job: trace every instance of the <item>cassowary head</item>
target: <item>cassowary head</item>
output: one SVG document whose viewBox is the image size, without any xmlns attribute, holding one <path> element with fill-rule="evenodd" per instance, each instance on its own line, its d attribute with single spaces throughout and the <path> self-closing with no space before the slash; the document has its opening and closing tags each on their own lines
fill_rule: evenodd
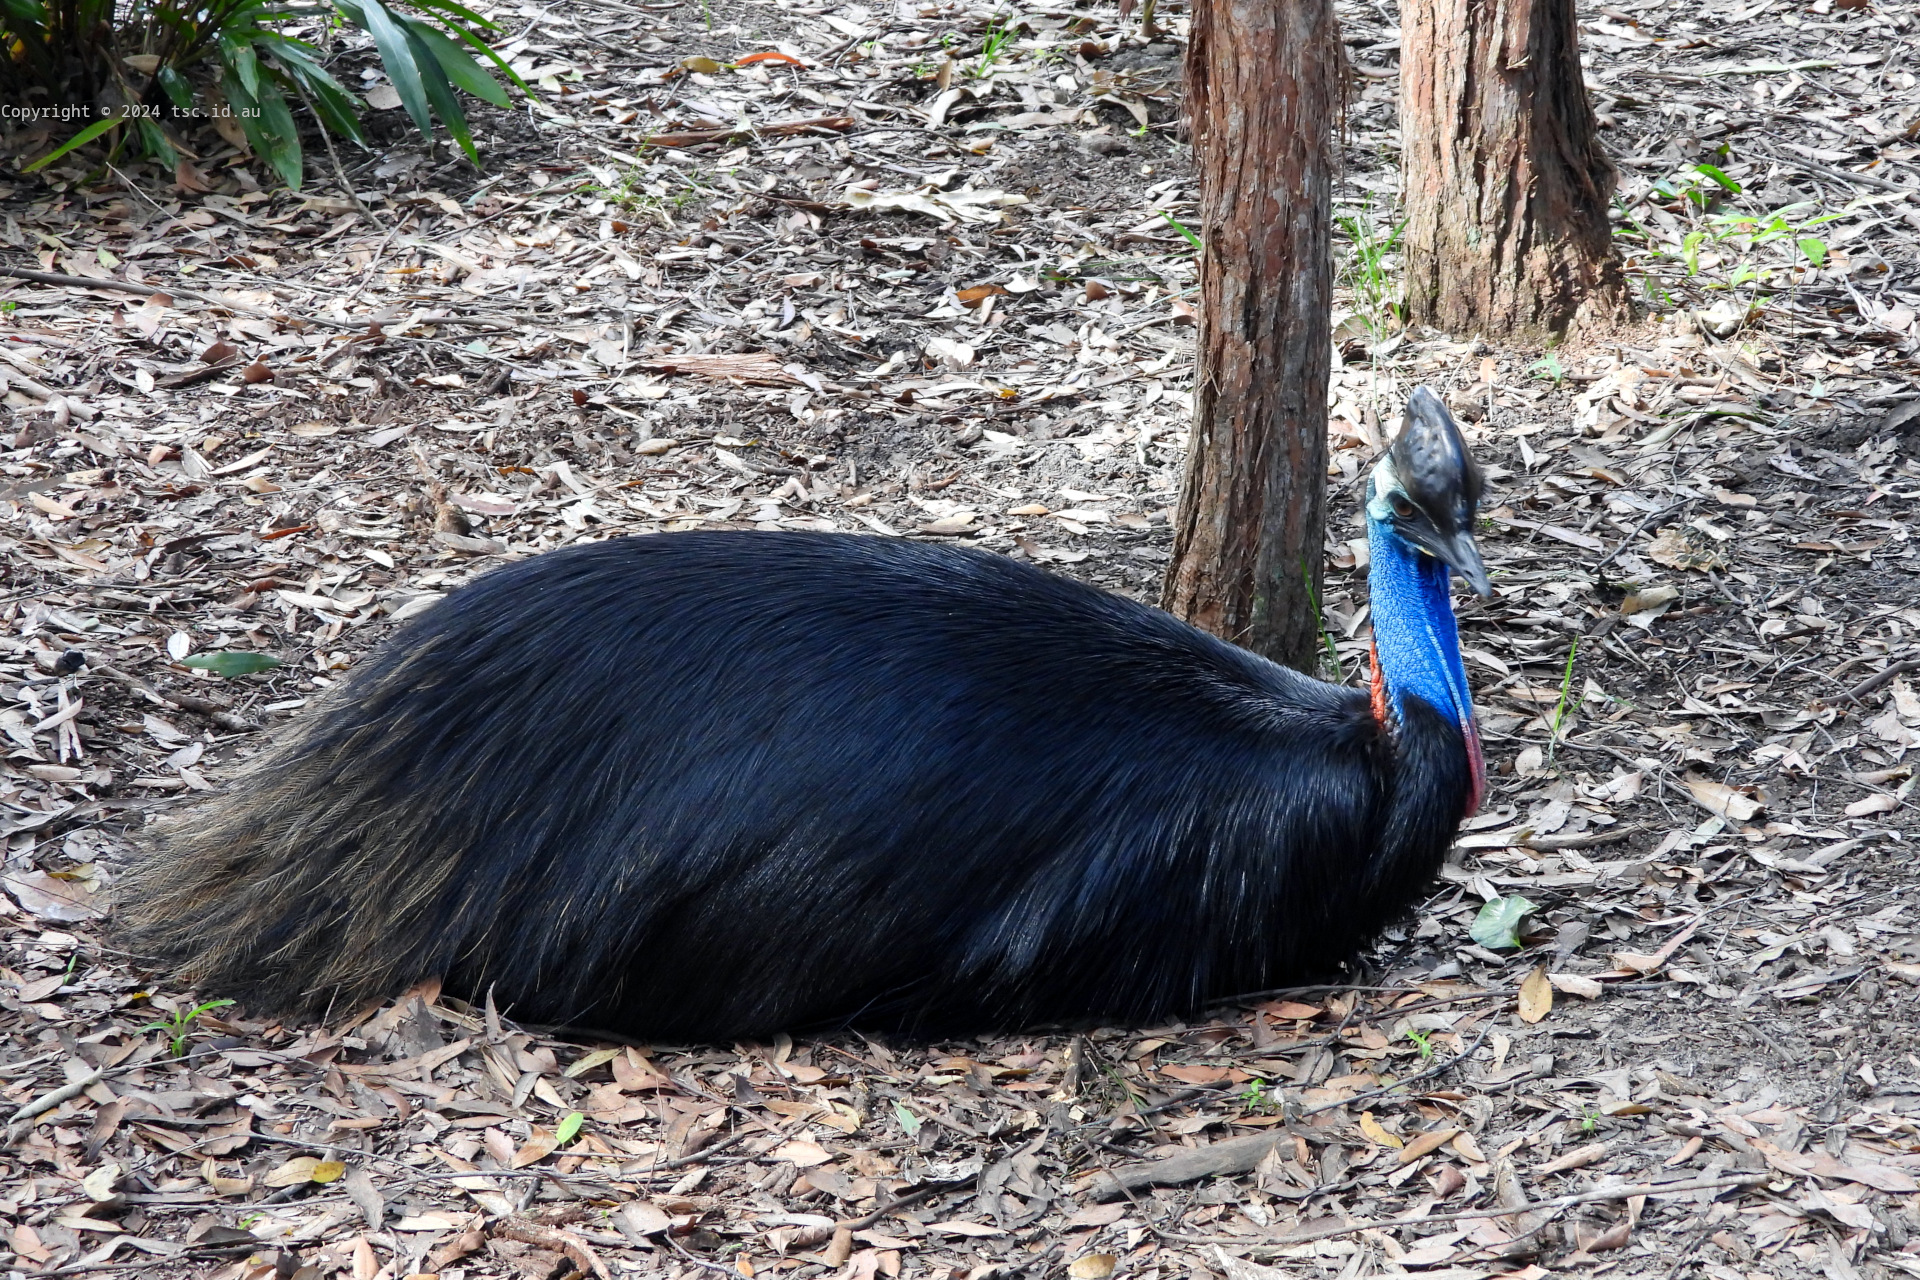
<svg viewBox="0 0 1920 1280">
<path fill-rule="evenodd" d="M 1409 396 L 1401 430 L 1375 468 L 1369 482 L 1368 513 L 1409 545 L 1451 566 L 1480 596 L 1491 596 L 1491 583 L 1473 537 L 1473 521 L 1483 485 L 1483 477 L 1450 413 L 1436 394 L 1420 387 Z"/>
</svg>

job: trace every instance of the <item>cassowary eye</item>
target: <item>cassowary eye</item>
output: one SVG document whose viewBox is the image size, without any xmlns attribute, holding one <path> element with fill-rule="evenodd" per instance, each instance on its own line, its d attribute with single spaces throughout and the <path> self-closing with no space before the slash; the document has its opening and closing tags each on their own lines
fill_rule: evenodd
<svg viewBox="0 0 1920 1280">
<path fill-rule="evenodd" d="M 1409 518 L 1414 515 L 1416 509 L 1414 503 L 1402 492 L 1393 492 L 1388 495 L 1390 503 L 1396 515 L 1402 518 Z"/>
</svg>

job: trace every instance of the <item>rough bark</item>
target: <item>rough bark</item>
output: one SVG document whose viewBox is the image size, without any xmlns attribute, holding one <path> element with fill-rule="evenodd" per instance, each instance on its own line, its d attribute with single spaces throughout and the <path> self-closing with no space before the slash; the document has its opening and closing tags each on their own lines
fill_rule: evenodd
<svg viewBox="0 0 1920 1280">
<path fill-rule="evenodd" d="M 1330 344 L 1330 199 L 1343 58 L 1331 0 L 1196 0 L 1187 64 L 1187 94 L 1200 183 L 1205 249 L 1201 268 L 1199 358 L 1193 429 L 1171 563 L 1163 586 L 1162 607 L 1202 628 L 1287 664 L 1311 671 L 1316 658 L 1327 464 L 1326 408 Z"/>
<path fill-rule="evenodd" d="M 1403 242 L 1408 319 L 1454 334 L 1535 341 L 1556 339 L 1578 323 L 1619 319 L 1628 309 L 1624 276 L 1612 249 L 1607 210 L 1616 175 L 1596 136 L 1597 124 L 1586 92 L 1578 51 L 1574 0 L 1406 0 L 1402 7 L 1401 115 L 1407 225 Z"/>
</svg>

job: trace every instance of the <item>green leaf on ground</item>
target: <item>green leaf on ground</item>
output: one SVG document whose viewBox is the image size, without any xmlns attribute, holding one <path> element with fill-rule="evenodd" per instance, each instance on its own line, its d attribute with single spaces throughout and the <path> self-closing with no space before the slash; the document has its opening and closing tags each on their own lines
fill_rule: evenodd
<svg viewBox="0 0 1920 1280">
<path fill-rule="evenodd" d="M 1518 934 L 1519 926 L 1528 914 L 1534 910 L 1534 905 L 1524 897 L 1516 895 L 1492 899 L 1483 905 L 1470 928 L 1470 936 L 1477 943 L 1490 949 L 1517 948 L 1522 944 Z"/>
<path fill-rule="evenodd" d="M 221 651 L 190 656 L 182 660 L 182 665 L 196 669 L 208 670 L 224 678 L 231 678 L 263 672 L 283 665 L 282 660 L 271 655 L 239 651 Z"/>
</svg>

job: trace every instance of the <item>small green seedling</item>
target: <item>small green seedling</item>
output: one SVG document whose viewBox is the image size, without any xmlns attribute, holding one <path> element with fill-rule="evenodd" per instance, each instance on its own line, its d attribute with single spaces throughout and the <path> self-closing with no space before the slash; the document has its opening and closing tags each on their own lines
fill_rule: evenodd
<svg viewBox="0 0 1920 1280">
<path fill-rule="evenodd" d="M 1705 176 L 1729 194 L 1736 195 L 1743 193 L 1743 186 L 1715 165 L 1700 163 L 1694 166 L 1697 172 Z"/>
<path fill-rule="evenodd" d="M 1185 239 L 1186 239 L 1196 254 L 1204 249 L 1202 238 L 1168 212 L 1163 210 L 1159 213 L 1165 221 Z"/>
<path fill-rule="evenodd" d="M 1328 668 L 1335 684 L 1345 684 L 1345 678 L 1333 636 L 1327 624 L 1307 565 L 1303 556 L 1301 563 L 1303 580 L 1313 614 L 1317 622 L 1324 645 Z"/>
<path fill-rule="evenodd" d="M 1579 637 L 1575 636 L 1570 645 L 1564 669 L 1562 685 L 1557 705 L 1550 723 L 1550 734 L 1553 740 L 1557 744 L 1570 696 L 1571 680 L 1573 675 Z"/>
<path fill-rule="evenodd" d="M 1580 1121 L 1580 1129 L 1583 1134 L 1590 1135 L 1597 1131 L 1602 1117 L 1600 1113 L 1594 1105 L 1590 1103 L 1585 1105 Z"/>
<path fill-rule="evenodd" d="M 1566 371 L 1556 352 L 1549 352 L 1530 366 L 1530 371 L 1537 377 L 1549 379 L 1557 386 L 1565 381 Z"/>
<path fill-rule="evenodd" d="M 996 19 L 986 32 L 980 56 L 973 69 L 975 77 L 984 77 L 990 73 L 1016 34 L 1015 28 L 1001 25 L 1000 20 Z"/>
<path fill-rule="evenodd" d="M 139 1031 L 160 1031 L 168 1034 L 170 1055 L 175 1058 L 184 1057 L 186 1050 L 188 1033 L 200 1016 L 213 1010 L 233 1005 L 236 1001 L 224 998 L 203 1003 L 189 1010 L 176 1010 L 165 1019 L 145 1025 Z"/>
<path fill-rule="evenodd" d="M 1238 1100 L 1242 1108 L 1248 1110 L 1265 1110 L 1272 1105 L 1273 1099 L 1268 1095 L 1265 1082 L 1257 1079 L 1248 1082 L 1239 1096 Z"/>
<path fill-rule="evenodd" d="M 1416 1047 L 1422 1060 L 1430 1060 L 1434 1054 L 1434 1050 L 1431 1040 L 1431 1032 L 1409 1027 L 1405 1033 L 1407 1037 Z"/>
<path fill-rule="evenodd" d="M 571 1111 L 561 1120 L 555 1131 L 556 1145 L 563 1146 L 574 1140 L 580 1134 L 585 1118 L 582 1112 Z"/>
</svg>

